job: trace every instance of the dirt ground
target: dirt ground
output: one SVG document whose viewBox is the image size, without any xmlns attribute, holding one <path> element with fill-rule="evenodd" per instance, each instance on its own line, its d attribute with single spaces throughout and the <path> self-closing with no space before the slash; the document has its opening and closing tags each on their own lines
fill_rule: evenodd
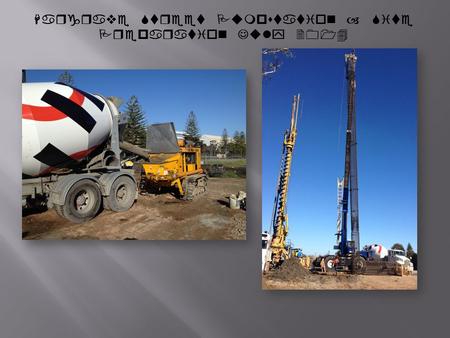
<svg viewBox="0 0 450 338">
<path fill-rule="evenodd" d="M 263 289 L 294 290 L 417 290 L 417 275 L 407 276 L 397 276 L 383 275 L 379 276 L 369 275 L 361 275 L 357 276 L 347 275 L 340 275 L 336 276 L 332 275 L 314 275 L 314 278 L 308 280 L 288 281 L 275 280 L 264 277 L 262 281 Z"/>
<path fill-rule="evenodd" d="M 325 274 L 312 274 L 307 270 L 300 267 L 297 270 L 287 269 L 279 271 L 273 271 L 263 275 L 262 282 L 263 289 L 270 290 L 417 290 L 417 273 L 410 276 L 380 275 L 353 275 L 341 272 L 336 275 L 335 273 Z"/>
<path fill-rule="evenodd" d="M 192 201 L 184 201 L 177 199 L 169 193 L 154 195 L 140 195 L 137 201 L 129 211 L 119 213 L 103 210 L 97 217 L 90 221 L 82 224 L 74 224 L 58 216 L 53 209 L 44 212 L 27 215 L 22 218 L 22 239 L 92 239 L 115 240 L 131 239 L 144 240 L 246 240 L 246 215 L 244 210 L 232 210 L 227 205 L 227 195 L 236 194 L 241 190 L 246 192 L 246 180 L 238 178 L 209 178 L 208 183 L 208 191 Z"/>
</svg>

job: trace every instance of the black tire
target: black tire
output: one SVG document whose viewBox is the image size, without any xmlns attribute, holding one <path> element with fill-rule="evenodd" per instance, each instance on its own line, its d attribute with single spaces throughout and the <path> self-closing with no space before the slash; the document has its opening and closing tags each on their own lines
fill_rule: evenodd
<svg viewBox="0 0 450 338">
<path fill-rule="evenodd" d="M 137 187 L 135 182 L 129 177 L 124 175 L 117 178 L 112 185 L 110 190 L 109 195 L 104 198 L 104 207 L 109 210 L 117 212 L 122 212 L 130 209 L 133 204 L 135 200 L 136 192 Z"/>
<path fill-rule="evenodd" d="M 101 195 L 100 190 L 97 184 L 91 180 L 87 179 L 82 179 L 74 184 L 69 190 L 66 197 L 64 205 L 55 205 L 55 209 L 59 215 L 74 223 L 81 223 L 89 221 L 96 216 L 100 209 L 101 205 Z"/>
<path fill-rule="evenodd" d="M 352 273 L 357 274 L 364 274 L 366 270 L 366 263 L 365 259 L 360 256 L 358 256 L 354 258 L 352 264 Z"/>
<path fill-rule="evenodd" d="M 328 272 L 334 272 L 336 271 L 336 267 L 334 265 L 334 261 L 335 257 L 333 256 L 328 256 L 326 257 L 325 258 L 325 271 Z"/>
</svg>

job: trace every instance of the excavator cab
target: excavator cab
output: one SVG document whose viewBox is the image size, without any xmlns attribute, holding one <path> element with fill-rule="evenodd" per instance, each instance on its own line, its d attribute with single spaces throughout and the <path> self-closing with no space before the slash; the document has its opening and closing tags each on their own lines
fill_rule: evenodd
<svg viewBox="0 0 450 338">
<path fill-rule="evenodd" d="M 187 148 L 181 147 L 181 152 L 183 157 L 184 169 L 185 172 L 192 172 L 197 171 L 201 169 L 201 155 L 200 148 L 192 147 Z"/>
</svg>

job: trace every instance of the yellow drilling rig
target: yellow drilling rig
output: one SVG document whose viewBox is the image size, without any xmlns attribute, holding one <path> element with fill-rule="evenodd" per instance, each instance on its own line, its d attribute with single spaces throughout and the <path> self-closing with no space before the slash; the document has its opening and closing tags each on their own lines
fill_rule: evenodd
<svg viewBox="0 0 450 338">
<path fill-rule="evenodd" d="M 276 193 L 272 218 L 272 237 L 266 253 L 265 265 L 264 270 L 267 270 L 269 267 L 274 268 L 278 267 L 283 261 L 289 257 L 289 254 L 286 243 L 286 239 L 288 232 L 287 197 L 289 180 L 291 169 L 292 159 L 297 133 L 297 126 L 298 112 L 300 100 L 300 95 L 296 95 L 293 100 L 291 114 L 290 128 L 285 132 L 282 149 L 282 155 Z"/>
</svg>

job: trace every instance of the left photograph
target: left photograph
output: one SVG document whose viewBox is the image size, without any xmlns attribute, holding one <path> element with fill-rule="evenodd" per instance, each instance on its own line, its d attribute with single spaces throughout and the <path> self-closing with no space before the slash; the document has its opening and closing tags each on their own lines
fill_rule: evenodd
<svg viewBox="0 0 450 338">
<path fill-rule="evenodd" d="M 85 240 L 246 240 L 246 72 L 241 70 L 46 70 L 22 70 L 22 240 L 62 239 Z"/>
</svg>

